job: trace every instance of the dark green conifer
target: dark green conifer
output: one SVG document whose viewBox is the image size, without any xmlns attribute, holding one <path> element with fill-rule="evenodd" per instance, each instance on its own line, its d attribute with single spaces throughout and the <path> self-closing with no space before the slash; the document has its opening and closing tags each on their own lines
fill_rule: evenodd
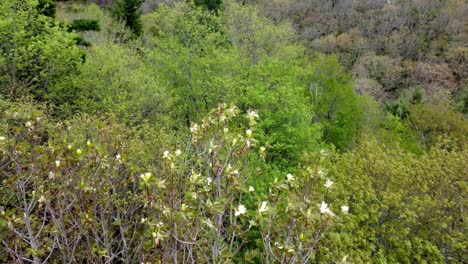
<svg viewBox="0 0 468 264">
<path fill-rule="evenodd" d="M 130 28 L 135 35 L 140 35 L 142 30 L 142 24 L 140 19 L 141 15 L 141 11 L 140 9 L 141 5 L 145 0 L 117 0 L 113 12 L 114 16 L 118 19 L 123 21 L 128 28 Z"/>
</svg>

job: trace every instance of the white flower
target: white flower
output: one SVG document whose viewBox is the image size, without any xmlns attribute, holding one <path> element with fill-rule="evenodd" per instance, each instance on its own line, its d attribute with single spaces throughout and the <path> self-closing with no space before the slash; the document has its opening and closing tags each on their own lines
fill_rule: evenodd
<svg viewBox="0 0 468 264">
<path fill-rule="evenodd" d="M 69 145 L 66 147 L 70 150 L 73 148 L 71 147 L 73 146 Z"/>
<path fill-rule="evenodd" d="M 82 155 L 82 150 L 81 149 L 77 149 L 76 151 L 77 155 Z"/>
<path fill-rule="evenodd" d="M 345 205 L 341 206 L 341 209 L 342 213 L 347 214 L 349 210 L 349 207 Z"/>
<path fill-rule="evenodd" d="M 294 176 L 293 175 L 289 173 L 289 174 L 286 175 L 287 181 L 290 182 L 294 181 Z"/>
<path fill-rule="evenodd" d="M 210 184 L 211 186 L 212 180 L 212 178 L 211 177 L 207 177 L 206 179 L 208 187 Z"/>
<path fill-rule="evenodd" d="M 256 224 L 254 220 L 249 220 L 249 229 L 254 226 L 256 225 Z"/>
<path fill-rule="evenodd" d="M 55 177 L 55 173 L 52 171 L 50 171 L 48 175 L 49 179 L 54 179 Z"/>
<path fill-rule="evenodd" d="M 42 195 L 41 195 L 38 201 L 40 203 L 42 203 L 46 201 L 45 197 Z"/>
<path fill-rule="evenodd" d="M 169 151 L 165 150 L 167 151 L 164 151 L 163 156 L 163 158 L 167 158 L 165 159 L 169 158 Z"/>
<path fill-rule="evenodd" d="M 291 248 L 286 251 L 290 253 L 291 253 L 295 251 L 293 248 Z"/>
<path fill-rule="evenodd" d="M 249 186 L 248 192 L 249 191 L 250 192 L 254 192 L 255 190 L 256 189 L 252 186 Z"/>
<path fill-rule="evenodd" d="M 60 160 L 56 160 L 55 163 L 56 167 L 59 167 L 61 163 Z"/>
<path fill-rule="evenodd" d="M 327 179 L 325 184 L 324 185 L 328 190 L 334 183 L 334 182 L 328 179 Z"/>
<path fill-rule="evenodd" d="M 141 176 L 139 177 L 146 183 L 149 181 L 152 176 L 153 175 L 149 172 L 148 172 L 144 174 L 139 175 Z"/>
<path fill-rule="evenodd" d="M 229 130 L 228 127 L 224 127 L 224 130 L 223 128 L 224 133 L 228 133 Z"/>
<path fill-rule="evenodd" d="M 232 173 L 232 174 L 239 175 L 239 171 L 238 170 L 234 170 Z"/>
<path fill-rule="evenodd" d="M 259 116 L 256 112 L 252 110 L 253 111 L 249 111 L 247 114 L 249 118 L 250 119 L 259 118 Z"/>
<path fill-rule="evenodd" d="M 260 146 L 260 151 L 261 153 L 265 152 L 266 149 L 263 145 L 261 148 Z"/>
<path fill-rule="evenodd" d="M 160 180 L 157 185 L 158 185 L 158 188 L 163 189 L 165 189 L 166 188 L 165 183 L 166 180 L 164 179 L 165 180 Z"/>
<path fill-rule="evenodd" d="M 237 207 L 239 208 L 235 211 L 235 216 L 239 216 L 245 214 L 247 210 L 245 206 L 241 204 Z"/>
<path fill-rule="evenodd" d="M 92 145 L 91 141 L 89 140 L 87 140 L 87 145 L 88 147 Z"/>
<path fill-rule="evenodd" d="M 146 218 L 142 218 L 141 221 L 141 223 L 144 223 L 148 220 Z"/>
<path fill-rule="evenodd" d="M 251 138 L 252 136 L 252 131 L 253 130 L 250 129 L 246 130 L 246 134 L 248 138 Z"/>
<path fill-rule="evenodd" d="M 175 152 L 176 157 L 177 156 L 181 155 L 181 153 L 182 153 L 180 149 L 177 149 Z"/>
<path fill-rule="evenodd" d="M 4 136 L 0 136 L 0 141 L 4 141 L 6 138 Z"/>
<path fill-rule="evenodd" d="M 264 200 L 261 204 L 260 209 L 259 207 L 259 212 L 262 213 L 266 212 L 268 209 L 266 200 L 265 202 Z"/>
<path fill-rule="evenodd" d="M 195 124 L 193 124 L 190 128 L 191 133 L 196 133 L 198 130 L 198 126 L 195 122 Z"/>
<path fill-rule="evenodd" d="M 116 157 L 117 160 L 120 160 L 121 159 L 121 155 L 119 154 L 117 154 Z"/>
<path fill-rule="evenodd" d="M 320 206 L 320 213 L 323 214 L 327 214 L 331 216 L 334 216 L 334 213 L 332 212 L 331 211 L 328 207 L 328 206 L 323 200 Z"/>
<path fill-rule="evenodd" d="M 26 128 L 27 127 L 31 127 L 32 126 L 32 122 L 30 121 L 29 121 L 25 123 Z"/>
</svg>

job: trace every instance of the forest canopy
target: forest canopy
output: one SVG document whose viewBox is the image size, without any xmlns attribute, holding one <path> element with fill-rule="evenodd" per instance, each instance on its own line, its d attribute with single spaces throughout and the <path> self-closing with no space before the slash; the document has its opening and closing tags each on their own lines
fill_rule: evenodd
<svg viewBox="0 0 468 264">
<path fill-rule="evenodd" d="M 463 0 L 363 1 L 341 0 L 277 0 L 273 1 L 197 0 L 92 0 L 86 1 L 2 0 L 0 10 L 0 263 L 439 263 L 465 263 L 468 258 L 467 221 L 468 100 L 467 31 L 468 4 Z"/>
</svg>

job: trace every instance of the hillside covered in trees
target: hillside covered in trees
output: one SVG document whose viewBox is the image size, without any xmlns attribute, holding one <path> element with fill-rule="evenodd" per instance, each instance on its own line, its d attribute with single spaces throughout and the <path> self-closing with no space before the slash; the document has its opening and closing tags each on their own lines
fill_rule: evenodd
<svg viewBox="0 0 468 264">
<path fill-rule="evenodd" d="M 468 189 L 468 2 L 461 0 L 97 0 L 83 1 L 27 0 L 1 0 L 0 9 L 0 263 L 456 263 L 468 263 L 467 193 Z"/>
</svg>

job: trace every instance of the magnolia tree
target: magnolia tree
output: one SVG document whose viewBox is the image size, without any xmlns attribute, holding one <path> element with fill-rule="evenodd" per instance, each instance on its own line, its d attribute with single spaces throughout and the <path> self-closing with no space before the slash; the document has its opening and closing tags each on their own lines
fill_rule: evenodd
<svg viewBox="0 0 468 264">
<path fill-rule="evenodd" d="M 0 150 L 0 164 L 2 171 L 0 238 L 4 251 L 0 251 L 1 261 L 44 263 L 52 261 L 106 263 L 115 261 L 152 263 L 183 262 L 224 263 L 244 260 L 271 263 L 307 263 L 319 246 L 320 239 L 329 226 L 340 219 L 333 210 L 327 196 L 333 190 L 334 184 L 320 168 L 322 157 L 318 158 L 314 167 L 275 179 L 267 193 L 257 192 L 253 186 L 249 186 L 249 160 L 255 156 L 265 157 L 267 150 L 255 140 L 255 126 L 259 116 L 255 111 L 249 111 L 244 115 L 234 106 L 221 105 L 210 113 L 199 123 L 193 123 L 190 128 L 190 141 L 179 148 L 162 134 L 157 134 L 148 128 L 131 130 L 114 122 L 112 118 L 100 119 L 82 116 L 66 122 L 54 123 L 46 118 L 45 110 L 25 104 L 2 103 Z"/>
</svg>

